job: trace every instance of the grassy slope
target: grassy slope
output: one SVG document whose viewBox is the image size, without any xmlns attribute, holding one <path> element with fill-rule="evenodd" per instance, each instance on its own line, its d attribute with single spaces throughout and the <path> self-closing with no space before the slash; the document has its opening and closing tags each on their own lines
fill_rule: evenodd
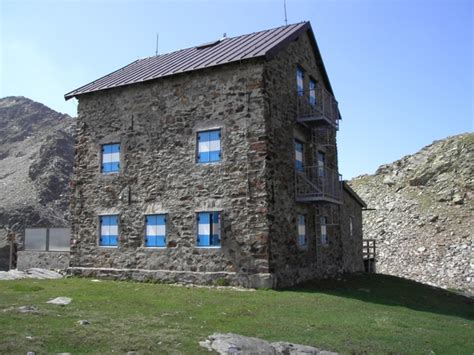
<svg viewBox="0 0 474 355">
<path fill-rule="evenodd" d="M 128 351 L 171 353 L 208 353 L 199 348 L 198 342 L 214 332 L 233 332 L 274 341 L 283 340 L 316 346 L 329 350 L 344 352 L 394 353 L 414 353 L 471 354 L 474 350 L 474 305 L 472 300 L 441 290 L 393 277 L 374 275 L 370 276 L 353 276 L 340 281 L 328 281 L 305 285 L 300 288 L 282 291 L 266 291 L 244 292 L 228 289 L 187 288 L 166 285 L 108 281 L 94 282 L 88 279 L 0 281 L 0 353 L 24 353 L 29 350 L 40 352 L 107 353 L 113 351 L 121 353 Z M 59 296 L 73 297 L 72 303 L 64 307 L 46 304 L 46 300 Z M 15 308 L 24 305 L 36 305 L 40 314 L 19 314 Z M 91 325 L 77 325 L 79 319 L 88 319 Z"/>
</svg>

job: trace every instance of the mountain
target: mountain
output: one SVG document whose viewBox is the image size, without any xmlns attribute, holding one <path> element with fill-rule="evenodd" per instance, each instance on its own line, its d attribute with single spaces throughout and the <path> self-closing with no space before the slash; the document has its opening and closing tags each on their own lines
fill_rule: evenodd
<svg viewBox="0 0 474 355">
<path fill-rule="evenodd" d="M 376 209 L 364 212 L 364 239 L 376 239 L 377 251 L 377 272 L 389 274 L 407 278 L 441 287 L 462 290 L 472 294 L 474 290 L 473 270 L 471 265 L 474 218 L 473 194 L 474 188 L 474 134 L 466 133 L 434 142 L 413 155 L 409 155 L 393 163 L 381 166 L 374 175 L 363 175 L 350 180 L 350 185 L 366 202 L 369 208 Z"/>
<path fill-rule="evenodd" d="M 68 185 L 73 166 L 75 120 L 67 115 L 56 112 L 42 104 L 23 97 L 6 97 L 0 99 L 0 184 L 1 188 L 0 199 L 0 248 L 5 249 L 7 229 L 23 235 L 24 227 L 41 226 L 60 226 L 67 225 L 69 196 L 68 191 Z M 5 255 L 0 250 L 0 269 L 5 268 L 5 260 L 1 255 Z"/>
</svg>

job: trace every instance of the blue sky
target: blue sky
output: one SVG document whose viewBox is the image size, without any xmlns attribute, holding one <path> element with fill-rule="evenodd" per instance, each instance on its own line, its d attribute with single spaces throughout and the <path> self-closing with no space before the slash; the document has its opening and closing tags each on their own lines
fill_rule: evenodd
<svg viewBox="0 0 474 355">
<path fill-rule="evenodd" d="M 474 0 L 287 0 L 288 23 L 311 21 L 343 118 L 338 136 L 340 169 L 345 179 L 364 173 L 373 173 L 378 166 L 414 152 L 436 139 L 473 130 L 474 126 L 473 92 Z M 163 53 L 195 45 L 221 37 L 224 32 L 232 36 L 284 25 L 283 0 L 197 1 L 84 0 L 80 1 L 0 0 L 0 96 L 22 95 L 44 103 L 54 109 L 75 116 L 77 104 L 76 100 L 64 101 L 65 93 L 135 60 L 154 54 L 156 33 L 160 33 L 159 50 Z"/>
</svg>

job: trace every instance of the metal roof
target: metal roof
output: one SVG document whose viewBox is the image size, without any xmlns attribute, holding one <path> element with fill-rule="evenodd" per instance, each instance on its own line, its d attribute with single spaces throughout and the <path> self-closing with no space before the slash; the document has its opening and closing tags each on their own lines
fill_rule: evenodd
<svg viewBox="0 0 474 355">
<path fill-rule="evenodd" d="M 262 57 L 271 58 L 279 49 L 305 31 L 309 29 L 313 40 L 315 39 L 308 21 L 230 38 L 225 38 L 199 46 L 184 49 L 169 53 L 137 60 L 124 67 L 66 94 L 66 100 L 82 94 L 142 82 L 180 73 L 187 72 L 253 58 Z M 315 47 L 318 56 L 320 51 Z"/>
</svg>

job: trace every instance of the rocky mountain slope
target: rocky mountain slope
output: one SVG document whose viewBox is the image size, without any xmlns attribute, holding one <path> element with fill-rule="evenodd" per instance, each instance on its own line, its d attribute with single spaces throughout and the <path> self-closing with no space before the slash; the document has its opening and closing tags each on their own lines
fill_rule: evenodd
<svg viewBox="0 0 474 355">
<path fill-rule="evenodd" d="M 415 154 L 407 156 L 391 164 L 381 166 L 374 175 L 364 175 L 353 179 L 350 183 L 354 190 L 375 210 L 364 212 L 364 238 L 376 239 L 378 249 L 377 264 L 377 272 L 390 274 L 446 288 L 452 288 L 474 293 L 474 270 L 472 245 L 474 225 L 474 207 L 472 199 L 474 192 L 474 134 L 463 134 L 435 142 Z"/>
<path fill-rule="evenodd" d="M 25 226 L 61 226 L 67 224 L 68 212 L 68 184 L 72 169 L 74 151 L 73 146 L 74 119 L 69 116 L 54 111 L 44 105 L 23 97 L 8 97 L 0 99 L 0 232 L 0 248 L 6 244 L 5 239 L 8 227 L 18 233 L 23 233 Z M 3 261 L 0 260 L 0 269 Z"/>
</svg>

